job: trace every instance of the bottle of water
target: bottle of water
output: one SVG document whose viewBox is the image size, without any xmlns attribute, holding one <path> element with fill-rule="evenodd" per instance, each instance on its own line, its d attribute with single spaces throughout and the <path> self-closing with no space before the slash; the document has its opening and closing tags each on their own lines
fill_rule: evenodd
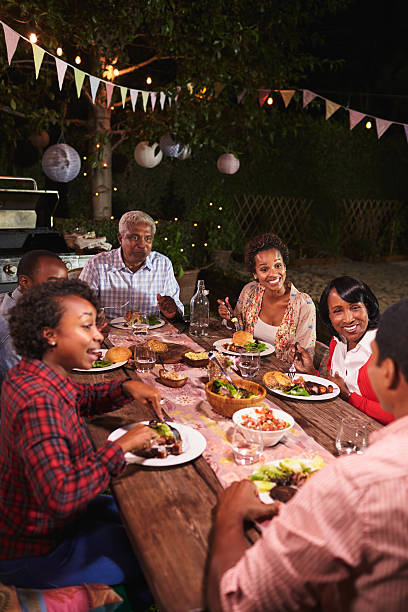
<svg viewBox="0 0 408 612">
<path fill-rule="evenodd" d="M 197 285 L 197 290 L 190 302 L 190 324 L 189 333 L 195 336 L 208 336 L 209 316 L 209 308 L 208 291 L 205 290 L 204 281 L 199 279 Z"/>
</svg>

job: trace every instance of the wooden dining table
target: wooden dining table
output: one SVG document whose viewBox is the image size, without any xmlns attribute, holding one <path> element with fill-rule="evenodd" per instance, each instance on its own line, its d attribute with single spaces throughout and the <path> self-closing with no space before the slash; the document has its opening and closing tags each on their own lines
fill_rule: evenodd
<svg viewBox="0 0 408 612">
<path fill-rule="evenodd" d="M 151 467 L 129 464 L 121 475 L 112 481 L 111 488 L 119 507 L 132 546 L 157 604 L 161 612 L 185 612 L 205 609 L 204 591 L 206 568 L 213 511 L 222 485 L 213 470 L 202 455 L 186 463 L 169 467 Z M 378 422 L 362 413 L 338 397 L 324 401 L 308 401 L 277 396 L 268 392 L 267 396 L 276 405 L 291 415 L 304 431 L 329 452 L 335 454 L 335 440 L 341 417 L 356 416 L 371 432 L 382 427 Z M 95 447 L 100 447 L 111 432 L 120 427 L 136 422 L 154 418 L 153 411 L 133 401 L 120 409 L 94 418 L 88 422 L 88 429 Z M 109 380 L 141 379 L 135 371 L 125 366 L 106 372 L 73 373 L 73 380 L 95 383 Z M 214 341 L 231 335 L 218 319 L 210 319 L 209 335 L 195 340 L 206 350 L 212 349 Z M 255 380 L 262 383 L 262 374 L 270 369 L 287 370 L 287 366 L 272 354 L 261 358 L 261 372 Z M 247 537 L 252 543 L 260 536 L 255 526 L 248 530 Z"/>
</svg>

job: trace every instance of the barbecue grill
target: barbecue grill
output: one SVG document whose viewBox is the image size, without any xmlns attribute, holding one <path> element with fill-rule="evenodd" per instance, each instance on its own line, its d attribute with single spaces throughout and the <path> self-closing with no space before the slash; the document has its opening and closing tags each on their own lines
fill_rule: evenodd
<svg viewBox="0 0 408 612">
<path fill-rule="evenodd" d="M 6 177 L 0 176 L 1 185 L 17 186 L 26 188 L 0 188 L 0 294 L 14 289 L 17 285 L 17 266 L 23 253 L 35 249 L 45 249 L 57 253 L 66 265 L 68 270 L 82 268 L 92 255 L 79 255 L 69 248 L 62 234 L 53 229 L 53 217 L 59 201 L 59 191 L 47 190 L 38 190 L 35 179 L 26 177 Z"/>
</svg>

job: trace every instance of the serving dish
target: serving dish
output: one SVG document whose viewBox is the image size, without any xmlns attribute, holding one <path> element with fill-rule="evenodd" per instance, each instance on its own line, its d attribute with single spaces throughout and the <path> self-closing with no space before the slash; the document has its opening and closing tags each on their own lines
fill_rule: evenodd
<svg viewBox="0 0 408 612">
<path fill-rule="evenodd" d="M 273 413 L 273 417 L 288 424 L 286 428 L 272 431 L 264 431 L 246 426 L 242 424 L 243 418 L 247 416 L 251 417 L 256 420 L 260 419 L 261 416 L 259 411 L 265 410 L 263 406 L 255 406 L 247 408 L 241 409 L 234 413 L 232 419 L 245 433 L 257 431 L 257 432 L 261 433 L 264 446 L 275 446 L 290 430 L 294 426 L 295 422 L 292 416 L 283 410 L 267 407 L 267 409 Z"/>
<path fill-rule="evenodd" d="M 233 379 L 234 384 L 239 388 L 243 388 L 255 394 L 255 397 L 237 399 L 220 395 L 211 391 L 214 381 L 206 382 L 205 389 L 207 400 L 215 411 L 225 417 L 231 418 L 236 411 L 248 407 L 260 405 L 266 396 L 266 389 L 261 385 L 255 382 L 237 377 Z M 225 379 L 219 378 L 224 382 L 229 382 Z"/>
<path fill-rule="evenodd" d="M 199 359 L 195 360 L 188 357 L 187 356 L 188 353 L 194 353 L 197 351 L 187 351 L 187 352 L 183 354 L 182 358 L 185 363 L 192 367 L 205 367 L 208 365 L 209 361 L 208 355 L 206 359 Z M 207 352 L 205 351 L 198 351 L 201 352 Z"/>
<path fill-rule="evenodd" d="M 179 388 L 183 387 L 186 383 L 188 379 L 188 377 L 186 376 L 182 378 L 176 379 L 169 378 L 165 373 L 166 371 L 162 368 L 160 368 L 159 372 L 159 376 L 160 382 L 166 386 L 174 388 Z"/>
</svg>

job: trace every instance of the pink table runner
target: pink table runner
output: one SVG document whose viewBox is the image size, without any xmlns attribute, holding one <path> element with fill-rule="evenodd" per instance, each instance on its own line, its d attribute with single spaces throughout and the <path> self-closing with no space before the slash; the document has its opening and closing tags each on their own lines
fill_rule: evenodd
<svg viewBox="0 0 408 612">
<path fill-rule="evenodd" d="M 305 458 L 312 458 L 319 454 L 326 462 L 335 458 L 328 451 L 307 434 L 297 423 L 277 445 L 265 448 L 260 461 L 250 466 L 237 465 L 234 461 L 230 440 L 232 432 L 232 421 L 217 414 L 207 401 L 204 387 L 209 378 L 205 368 L 191 368 L 182 363 L 167 366 L 177 371 L 182 371 L 189 377 L 186 385 L 181 388 L 170 388 L 159 383 L 157 368 L 146 374 L 139 374 L 140 378 L 145 382 L 159 387 L 164 403 L 165 411 L 172 420 L 189 426 L 199 431 L 206 438 L 207 446 L 203 455 L 224 487 L 235 481 L 247 477 L 262 464 L 289 457 L 299 456 Z M 196 351 L 203 349 L 186 334 L 179 335 L 173 325 L 167 324 L 148 335 L 149 339 L 153 337 L 166 342 L 176 342 L 182 344 Z M 126 346 L 146 341 L 146 337 L 134 336 L 127 330 L 115 330 L 109 334 L 108 339 L 115 346 Z M 266 398 L 263 403 L 269 407 L 281 409 L 271 401 Z"/>
</svg>

